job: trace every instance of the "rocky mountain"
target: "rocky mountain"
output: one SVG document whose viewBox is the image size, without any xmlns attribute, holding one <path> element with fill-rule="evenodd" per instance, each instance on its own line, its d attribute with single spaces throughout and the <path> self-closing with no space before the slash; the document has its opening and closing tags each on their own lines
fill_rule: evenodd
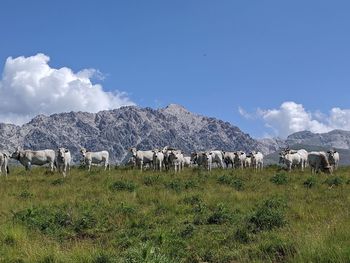
<svg viewBox="0 0 350 263">
<path fill-rule="evenodd" d="M 276 160 L 278 160 L 278 153 L 281 148 L 289 147 L 295 149 L 299 149 L 303 148 L 309 151 L 326 151 L 330 149 L 337 149 L 341 156 L 340 165 L 350 165 L 350 131 L 338 130 L 334 130 L 327 133 L 313 133 L 309 131 L 303 131 L 291 134 L 285 140 L 277 138 L 269 139 L 263 139 L 259 141 L 264 147 L 269 149 L 269 153 L 265 159 L 265 163 L 276 163 Z"/>
<path fill-rule="evenodd" d="M 313 145 L 326 147 L 331 148 L 346 149 L 350 149 L 350 131 L 338 130 L 334 130 L 327 133 L 314 133 L 307 131 L 298 132 L 290 135 L 285 142 L 290 145 L 297 144 Z"/>
<path fill-rule="evenodd" d="M 141 108 L 134 106 L 123 107 L 118 109 L 95 113 L 77 112 L 54 114 L 50 116 L 39 115 L 26 124 L 19 126 L 8 124 L 0 124 L 0 150 L 11 152 L 18 146 L 35 150 L 48 148 L 55 149 L 62 146 L 70 149 L 76 162 L 80 159 L 79 148 L 84 147 L 92 151 L 105 150 L 109 151 L 113 162 L 121 162 L 127 158 L 129 148 L 134 146 L 140 149 L 151 149 L 168 145 L 181 149 L 188 154 L 192 151 L 205 149 L 240 150 L 249 151 L 254 149 L 269 153 L 269 147 L 255 140 L 230 123 L 192 113 L 181 106 L 172 104 L 165 108 L 157 110 L 149 108 Z"/>
<path fill-rule="evenodd" d="M 317 146 L 321 146 L 329 149 L 333 148 L 340 149 L 350 149 L 350 131 L 338 130 L 334 130 L 327 133 L 313 133 L 309 131 L 303 131 L 294 133 L 290 135 L 285 139 L 277 138 L 268 138 L 259 140 L 261 147 L 265 149 L 265 152 L 270 152 L 277 151 L 282 148 L 289 146 L 298 145 Z"/>
</svg>

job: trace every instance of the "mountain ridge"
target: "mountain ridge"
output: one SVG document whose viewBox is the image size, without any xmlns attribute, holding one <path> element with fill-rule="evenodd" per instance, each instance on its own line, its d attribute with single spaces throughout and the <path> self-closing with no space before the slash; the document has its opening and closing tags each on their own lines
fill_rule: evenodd
<svg viewBox="0 0 350 263">
<path fill-rule="evenodd" d="M 217 149 L 228 150 L 238 149 L 247 151 L 254 150 L 263 150 L 260 143 L 230 123 L 214 118 L 192 113 L 182 106 L 175 104 L 171 104 L 162 109 L 142 108 L 135 106 L 127 106 L 111 110 L 101 111 L 97 113 L 77 112 L 70 112 L 53 114 L 49 116 L 43 115 L 36 116 L 29 122 L 20 126 L 9 124 L 0 124 L 0 149 L 11 152 L 18 146 L 35 150 L 47 148 L 55 149 L 62 146 L 70 149 L 77 162 L 81 146 L 93 151 L 105 149 L 109 151 L 112 161 L 119 163 L 125 160 L 128 154 L 128 149 L 135 146 L 140 149 L 151 149 L 168 145 L 181 149 L 188 154 L 192 151 L 197 150 Z"/>
</svg>

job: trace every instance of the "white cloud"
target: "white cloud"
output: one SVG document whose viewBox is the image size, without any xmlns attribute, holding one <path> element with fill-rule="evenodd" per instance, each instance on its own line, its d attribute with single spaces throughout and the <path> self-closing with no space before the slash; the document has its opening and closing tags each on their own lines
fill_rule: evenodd
<svg viewBox="0 0 350 263">
<path fill-rule="evenodd" d="M 295 132 L 306 130 L 316 133 L 322 133 L 337 129 L 350 130 L 350 109 L 332 108 L 328 114 L 323 113 L 319 111 L 313 112 L 306 110 L 302 104 L 298 104 L 294 102 L 290 101 L 282 103 L 278 109 L 258 109 L 255 115 L 265 123 L 265 126 L 272 130 L 274 136 L 286 137 Z M 242 110 L 238 109 L 241 115 L 246 118 L 246 114 L 241 114 Z M 251 114 L 248 114 L 249 117 Z"/>
<path fill-rule="evenodd" d="M 243 108 L 239 106 L 238 110 L 240 115 L 247 119 L 252 120 L 250 119 L 254 119 L 255 115 L 254 117 L 254 114 L 249 113 Z"/>
<path fill-rule="evenodd" d="M 98 70 L 92 69 L 83 69 L 75 74 L 70 68 L 64 67 L 59 69 L 51 68 L 48 64 L 50 58 L 43 54 L 39 54 L 29 57 L 20 57 L 14 58 L 10 57 L 6 60 L 0 85 L 0 122 L 7 122 L 21 124 L 28 121 L 33 117 L 39 114 L 50 114 L 71 111 L 80 111 L 97 112 L 103 110 L 118 108 L 122 106 L 135 104 L 128 97 L 126 93 L 118 91 L 110 92 L 105 92 L 100 84 L 93 84 L 91 80 L 93 78 L 101 80 L 105 77 Z"/>
</svg>

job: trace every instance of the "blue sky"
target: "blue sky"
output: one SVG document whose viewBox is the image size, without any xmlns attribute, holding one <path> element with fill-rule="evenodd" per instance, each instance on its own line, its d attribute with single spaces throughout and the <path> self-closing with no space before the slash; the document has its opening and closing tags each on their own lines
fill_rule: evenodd
<svg viewBox="0 0 350 263">
<path fill-rule="evenodd" d="M 106 98 L 101 94 L 88 96 L 101 98 L 107 102 L 94 108 L 132 103 L 155 108 L 165 106 L 170 103 L 177 103 L 196 113 L 217 117 L 238 126 L 244 131 L 256 137 L 271 136 L 285 136 L 289 133 L 303 129 L 322 132 L 337 128 L 350 129 L 349 95 L 350 81 L 350 1 L 212 1 L 207 0 L 147 1 L 17 1 L 1 1 L 0 15 L 1 33 L 0 62 L 3 70 L 2 89 L 13 89 L 19 85 L 25 85 L 25 81 L 13 85 L 18 67 L 24 61 L 13 61 L 11 70 L 5 70 L 6 58 L 29 57 L 42 53 L 51 59 L 45 60 L 52 69 L 69 68 L 75 73 L 85 69 L 95 69 L 103 74 L 90 74 L 84 77 L 91 81 L 91 85 L 100 84 L 101 92 L 118 90 L 128 95 L 119 94 L 117 99 Z M 34 109 L 29 105 L 20 112 L 15 112 L 10 108 L 0 107 L 0 121 L 8 121 L 27 112 L 32 115 L 41 110 L 48 114 L 57 111 L 76 110 L 71 107 L 51 109 L 47 106 Z M 16 93 L 7 99 L 22 102 Z M 5 71 L 11 72 L 12 81 L 5 80 Z M 90 109 L 83 103 L 82 110 Z M 41 104 L 36 99 L 32 104 Z"/>
</svg>

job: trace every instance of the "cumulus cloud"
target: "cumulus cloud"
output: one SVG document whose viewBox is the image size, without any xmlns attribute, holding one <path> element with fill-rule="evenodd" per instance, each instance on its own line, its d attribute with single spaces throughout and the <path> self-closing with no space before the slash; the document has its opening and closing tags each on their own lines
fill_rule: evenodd
<svg viewBox="0 0 350 263">
<path fill-rule="evenodd" d="M 102 80 L 105 77 L 98 70 L 92 69 L 84 69 L 75 73 L 69 68 L 65 67 L 56 69 L 49 66 L 49 57 L 43 54 L 39 54 L 29 57 L 20 57 L 14 58 L 10 57 L 6 60 L 0 85 L 0 122 L 6 122 L 22 124 L 38 114 L 50 114 L 71 111 L 82 111 L 95 112 L 117 108 L 122 106 L 134 104 L 125 92 L 116 91 L 110 92 L 104 91 L 102 85 L 93 83 L 92 79 Z"/>
<path fill-rule="evenodd" d="M 294 102 L 290 101 L 282 103 L 278 109 L 258 109 L 254 115 L 265 123 L 265 126 L 272 130 L 274 136 L 285 137 L 295 132 L 306 130 L 316 133 L 322 133 L 337 129 L 350 130 L 350 109 L 332 108 L 328 114 L 318 111 L 315 112 L 307 111 L 302 104 L 298 104 Z M 239 108 L 240 115 L 246 118 L 247 114 Z M 247 115 L 251 117 L 251 114 Z"/>
</svg>

